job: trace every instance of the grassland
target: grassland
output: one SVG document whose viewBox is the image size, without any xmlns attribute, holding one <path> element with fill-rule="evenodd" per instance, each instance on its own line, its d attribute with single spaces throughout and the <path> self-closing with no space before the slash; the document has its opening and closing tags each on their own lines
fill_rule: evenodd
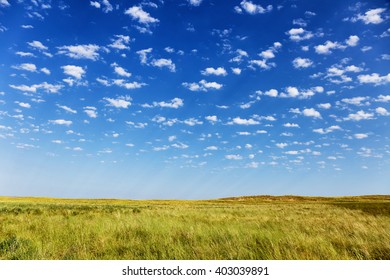
<svg viewBox="0 0 390 280">
<path fill-rule="evenodd" d="M 18 198 L 0 197 L 0 259 L 186 259 L 334 259 L 390 259 L 390 196 L 339 197 L 335 198 L 284 196 L 280 197 L 264 196 L 254 196 L 202 201 L 160 201 L 104 200 L 76 200 L 37 198 Z"/>
</svg>

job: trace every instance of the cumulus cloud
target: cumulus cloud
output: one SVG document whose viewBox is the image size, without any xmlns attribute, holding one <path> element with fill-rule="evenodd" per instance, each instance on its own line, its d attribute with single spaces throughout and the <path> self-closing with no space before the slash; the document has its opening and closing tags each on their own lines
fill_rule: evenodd
<svg viewBox="0 0 390 280">
<path fill-rule="evenodd" d="M 78 113 L 76 112 L 78 111 L 74 110 L 67 106 L 63 105 L 58 105 L 57 103 L 57 107 L 58 107 L 66 111 L 67 112 L 74 114 Z"/>
<path fill-rule="evenodd" d="M 230 155 L 225 155 L 225 158 L 229 160 L 241 160 L 244 158 L 240 155 L 236 154 L 228 154 Z"/>
<path fill-rule="evenodd" d="M 373 119 L 374 114 L 365 112 L 366 111 L 361 110 L 356 113 L 353 113 L 349 114 L 347 118 L 344 119 L 346 120 L 350 120 L 355 121 L 366 120 Z"/>
<path fill-rule="evenodd" d="M 31 47 L 33 48 L 41 51 L 48 50 L 48 47 L 44 46 L 40 41 L 34 41 L 26 43 Z"/>
<path fill-rule="evenodd" d="M 217 116 L 213 115 L 214 116 L 206 116 L 205 119 L 212 123 L 214 123 L 218 121 L 218 120 Z"/>
<path fill-rule="evenodd" d="M 123 79 L 114 79 L 113 81 L 112 79 L 112 84 L 125 88 L 131 90 L 140 88 L 148 84 L 144 83 L 134 82 L 128 82 Z M 97 81 L 102 84 L 108 86 L 112 85 L 111 84 L 110 82 L 104 79 L 97 78 Z"/>
<path fill-rule="evenodd" d="M 293 128 L 300 128 L 300 126 L 298 124 L 294 123 L 287 123 L 283 124 L 284 127 Z"/>
<path fill-rule="evenodd" d="M 372 9 L 367 11 L 364 15 L 360 14 L 359 14 L 351 19 L 352 22 L 356 22 L 360 20 L 361 21 L 365 24 L 379 24 L 383 22 L 384 20 L 384 18 L 382 18 L 381 14 L 387 10 L 384 8 L 375 8 L 377 9 Z"/>
<path fill-rule="evenodd" d="M 8 1 L 9 0 L 0 0 L 0 7 L 6 7 L 10 6 L 10 5 Z"/>
<path fill-rule="evenodd" d="M 184 120 L 183 123 L 190 126 L 200 125 L 204 123 L 203 122 L 195 118 L 191 118 Z"/>
<path fill-rule="evenodd" d="M 159 59 L 154 59 L 151 61 L 151 65 L 159 68 L 163 68 L 164 67 L 169 69 L 169 71 L 174 72 L 176 71 L 176 67 L 174 63 L 173 63 L 171 59 L 168 59 L 163 58 Z"/>
<path fill-rule="evenodd" d="M 99 2 L 97 1 L 90 1 L 90 5 L 96 8 L 100 9 L 102 7 L 104 13 L 107 13 L 113 11 L 113 7 L 109 1 L 107 0 L 100 0 Z M 103 4 L 103 8 L 102 6 Z"/>
<path fill-rule="evenodd" d="M 72 121 L 62 119 L 58 119 L 56 120 L 50 120 L 49 122 L 53 124 L 61 125 L 70 126 L 72 123 Z"/>
<path fill-rule="evenodd" d="M 209 67 L 201 71 L 201 74 L 204 75 L 208 76 L 211 75 L 221 76 L 225 76 L 227 75 L 227 71 L 222 67 L 215 68 L 211 67 Z"/>
<path fill-rule="evenodd" d="M 287 30 L 287 35 L 289 35 L 290 40 L 297 42 L 310 39 L 315 35 L 311 34 L 313 33 L 302 28 L 293 28 L 288 31 Z"/>
<path fill-rule="evenodd" d="M 360 133 L 356 133 L 358 134 L 354 134 L 354 137 L 357 139 L 363 139 L 368 137 L 368 134 Z"/>
<path fill-rule="evenodd" d="M 97 112 L 97 108 L 92 106 L 87 106 L 85 107 L 84 108 L 84 112 L 91 118 L 97 118 L 98 114 Z"/>
<path fill-rule="evenodd" d="M 298 57 L 294 59 L 292 63 L 293 63 L 294 68 L 298 68 L 296 69 L 302 68 L 306 68 L 310 67 L 313 63 L 313 61 L 307 58 L 302 58 Z"/>
<path fill-rule="evenodd" d="M 318 104 L 317 106 L 322 109 L 330 109 L 331 108 L 331 104 L 329 103 L 320 103 L 322 104 Z"/>
<path fill-rule="evenodd" d="M 182 83 L 182 85 L 192 91 L 204 91 L 206 92 L 211 89 L 216 90 L 222 89 L 223 85 L 216 82 L 208 82 L 205 80 L 201 80 L 200 82 L 196 83 L 188 83 L 186 82 Z"/>
<path fill-rule="evenodd" d="M 313 133 L 314 132 L 321 134 L 327 134 L 332 132 L 336 130 L 342 130 L 342 128 L 341 127 L 337 125 L 334 125 L 324 129 L 322 128 L 317 129 L 313 129 Z"/>
<path fill-rule="evenodd" d="M 56 85 L 50 84 L 46 82 L 44 82 L 40 84 L 35 84 L 30 86 L 24 85 L 8 85 L 12 88 L 22 91 L 27 92 L 31 92 L 35 93 L 37 90 L 38 89 L 42 89 L 47 92 L 52 93 L 56 93 L 61 89 L 63 88 L 63 85 Z"/>
<path fill-rule="evenodd" d="M 133 6 L 125 11 L 125 14 L 130 16 L 133 20 L 137 21 L 142 24 L 149 25 L 149 24 L 158 23 L 159 21 L 158 19 L 154 18 L 147 12 L 142 9 L 142 7 L 138 6 Z"/>
<path fill-rule="evenodd" d="M 37 68 L 35 64 L 29 63 L 22 63 L 22 64 L 15 66 L 11 67 L 18 70 L 22 70 L 32 72 L 37 72 Z"/>
<path fill-rule="evenodd" d="M 375 101 L 379 102 L 383 102 L 385 103 L 390 101 L 390 95 L 379 95 L 377 99 Z"/>
<path fill-rule="evenodd" d="M 273 7 L 272 5 L 269 5 L 265 8 L 264 9 L 261 5 L 255 4 L 250 1 L 245 0 L 240 3 L 240 6 L 236 6 L 234 10 L 238 13 L 242 13 L 244 11 L 249 14 L 253 15 L 258 14 L 263 14 L 272 11 Z"/>
<path fill-rule="evenodd" d="M 240 68 L 231 68 L 232 72 L 237 75 L 240 75 L 242 71 Z"/>
<path fill-rule="evenodd" d="M 73 77 L 79 80 L 80 79 L 83 77 L 86 72 L 85 71 L 82 67 L 73 65 L 66 65 L 61 67 L 66 75 L 72 76 Z"/>
<path fill-rule="evenodd" d="M 321 118 L 321 114 L 313 108 L 308 108 L 310 109 L 304 109 L 302 112 L 303 115 L 309 117 L 317 118 Z"/>
<path fill-rule="evenodd" d="M 118 64 L 114 63 L 110 65 L 114 67 L 114 72 L 120 76 L 126 77 L 130 77 L 132 74 L 128 72 L 122 67 L 118 66 Z"/>
<path fill-rule="evenodd" d="M 136 52 L 139 56 L 141 64 L 147 64 L 148 58 L 148 54 L 152 52 L 153 48 L 147 48 L 149 49 L 144 49 Z"/>
<path fill-rule="evenodd" d="M 183 100 L 179 98 L 174 98 L 169 102 L 164 102 L 166 101 L 158 102 L 153 102 L 153 106 L 156 107 L 168 108 L 172 108 L 177 109 L 183 106 L 184 104 Z"/>
<path fill-rule="evenodd" d="M 246 125 L 256 125 L 260 124 L 260 122 L 251 118 L 247 119 L 244 119 L 239 117 L 235 117 L 229 124 Z"/>
<path fill-rule="evenodd" d="M 204 0 L 188 0 L 189 4 L 193 6 L 199 6 L 202 2 Z"/>
<path fill-rule="evenodd" d="M 390 114 L 387 110 L 388 109 L 386 109 L 382 107 L 377 107 L 375 110 L 375 111 L 378 115 L 385 116 L 389 116 Z"/>
<path fill-rule="evenodd" d="M 358 78 L 359 82 L 363 84 L 374 84 L 375 86 L 385 84 L 390 82 L 390 73 L 385 76 L 381 76 L 377 73 L 373 73 L 371 74 L 363 75 L 359 75 Z"/>
<path fill-rule="evenodd" d="M 131 98 L 128 96 L 121 96 L 115 99 L 106 97 L 107 98 L 103 98 L 108 102 L 107 106 L 111 106 L 117 108 L 122 108 L 127 109 L 131 104 Z"/>
<path fill-rule="evenodd" d="M 358 43 L 360 39 L 358 36 L 354 35 L 350 36 L 346 41 L 346 44 L 351 47 L 357 46 Z"/>
<path fill-rule="evenodd" d="M 58 47 L 59 51 L 58 52 L 59 54 L 63 54 L 69 57 L 76 59 L 89 59 L 95 61 L 99 58 L 99 54 L 98 52 L 100 48 L 99 46 L 93 44 L 90 44 L 86 45 L 76 45 L 64 46 Z"/>
<path fill-rule="evenodd" d="M 113 42 L 107 46 L 118 50 L 128 50 L 131 48 L 127 45 L 129 44 L 131 40 L 129 36 L 121 35 L 115 35 L 115 38 L 117 39 L 112 39 Z"/>
<path fill-rule="evenodd" d="M 317 54 L 323 54 L 327 55 L 332 53 L 332 50 L 337 49 L 344 49 L 347 47 L 343 45 L 342 45 L 337 42 L 333 42 L 328 40 L 328 41 L 324 42 L 326 43 L 322 45 L 318 45 L 314 47 Z"/>
</svg>

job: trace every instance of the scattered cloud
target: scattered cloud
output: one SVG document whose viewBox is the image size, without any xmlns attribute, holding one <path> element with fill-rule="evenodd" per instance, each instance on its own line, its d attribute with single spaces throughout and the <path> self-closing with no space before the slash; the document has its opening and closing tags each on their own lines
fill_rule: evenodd
<svg viewBox="0 0 390 280">
<path fill-rule="evenodd" d="M 98 60 L 99 56 L 98 52 L 100 48 L 99 46 L 93 44 L 90 44 L 86 45 L 76 45 L 64 46 L 58 47 L 59 51 L 58 52 L 59 54 L 63 54 L 69 57 L 76 59 L 89 59 L 94 61 Z"/>
<path fill-rule="evenodd" d="M 66 75 L 72 76 L 73 77 L 79 80 L 80 79 L 84 76 L 86 72 L 82 67 L 73 65 L 66 65 L 61 67 Z"/>
<path fill-rule="evenodd" d="M 117 98 L 116 99 L 112 98 L 105 97 L 104 100 L 108 102 L 107 106 L 111 106 L 119 109 L 124 108 L 122 109 L 127 109 L 131 104 L 131 98 L 128 96 L 121 96 Z"/>
<path fill-rule="evenodd" d="M 201 80 L 200 82 L 196 83 L 188 83 L 186 82 L 182 83 L 182 85 L 192 91 L 203 91 L 207 92 L 209 90 L 218 90 L 222 88 L 223 86 L 223 85 L 216 82 L 208 82 L 205 80 Z"/>
<path fill-rule="evenodd" d="M 243 11 L 244 11 L 249 14 L 254 15 L 259 14 L 263 14 L 269 12 L 270 12 L 273 10 L 273 6 L 271 5 L 269 5 L 265 8 L 264 9 L 261 5 L 255 4 L 254 3 L 250 1 L 244 0 L 245 1 L 241 1 L 240 6 L 236 6 L 234 10 L 238 13 L 243 13 Z"/>
<path fill-rule="evenodd" d="M 62 125 L 69 126 L 74 122 L 67 120 L 62 119 L 58 119 L 56 120 L 50 120 L 49 122 L 53 124 Z"/>
<path fill-rule="evenodd" d="M 294 68 L 300 69 L 301 68 L 306 68 L 310 67 L 313 63 L 313 61 L 307 58 L 302 58 L 298 57 L 294 59 L 292 63 L 293 63 Z"/>
<path fill-rule="evenodd" d="M 164 68 L 164 67 L 169 69 L 169 71 L 174 72 L 176 71 L 176 67 L 174 63 L 173 63 L 171 59 L 167 59 L 162 58 L 158 59 L 154 59 L 151 61 L 151 65 L 160 68 Z"/>
<path fill-rule="evenodd" d="M 207 76 L 212 75 L 221 76 L 225 76 L 227 75 L 227 71 L 222 67 L 215 68 L 211 67 L 209 67 L 201 71 L 201 74 Z"/>
</svg>

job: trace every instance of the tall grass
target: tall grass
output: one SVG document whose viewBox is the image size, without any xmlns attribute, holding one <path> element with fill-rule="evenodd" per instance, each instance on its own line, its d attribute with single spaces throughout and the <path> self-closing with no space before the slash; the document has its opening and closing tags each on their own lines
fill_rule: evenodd
<svg viewBox="0 0 390 280">
<path fill-rule="evenodd" d="M 325 199 L 302 199 L 294 197 L 285 197 L 281 199 L 266 197 L 206 201 L 132 201 L 110 200 L 73 200 L 0 198 L 0 259 L 208 259 L 390 259 L 390 197 L 371 198 Z"/>
</svg>

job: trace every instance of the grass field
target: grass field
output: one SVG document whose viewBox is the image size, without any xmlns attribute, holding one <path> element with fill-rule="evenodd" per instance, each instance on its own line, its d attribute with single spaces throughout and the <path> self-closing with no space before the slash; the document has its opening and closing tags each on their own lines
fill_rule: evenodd
<svg viewBox="0 0 390 280">
<path fill-rule="evenodd" d="M 336 198 L 284 196 L 280 197 L 264 196 L 254 196 L 202 201 L 177 201 L 91 200 L 79 200 L 36 198 L 20 198 L 0 197 L 0 259 L 148 259 L 297 259 L 301 260 L 312 259 L 390 259 L 390 196 L 340 197 Z"/>
</svg>

